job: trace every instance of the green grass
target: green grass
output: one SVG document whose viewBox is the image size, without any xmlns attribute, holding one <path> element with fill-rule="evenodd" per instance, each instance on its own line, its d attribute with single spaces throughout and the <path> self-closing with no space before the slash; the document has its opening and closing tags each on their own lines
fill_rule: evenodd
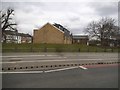
<svg viewBox="0 0 120 90">
<path fill-rule="evenodd" d="M 106 49 L 102 47 L 92 46 L 83 45 L 77 44 L 13 44 L 11 43 L 5 44 L 6 43 L 2 44 L 2 51 L 5 52 L 46 52 L 44 51 L 49 52 L 118 52 L 118 48 L 113 48 L 113 51 L 110 47 L 106 47 Z"/>
</svg>

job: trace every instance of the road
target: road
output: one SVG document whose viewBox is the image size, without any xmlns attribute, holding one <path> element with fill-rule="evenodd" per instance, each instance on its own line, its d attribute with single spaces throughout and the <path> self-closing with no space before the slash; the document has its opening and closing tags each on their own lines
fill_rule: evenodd
<svg viewBox="0 0 120 90">
<path fill-rule="evenodd" d="M 94 53 L 88 52 L 90 53 L 3 53 L 2 59 L 2 63 L 1 61 L 0 64 L 2 64 L 4 71 L 11 70 L 23 70 L 27 68 L 27 69 L 31 69 L 31 68 L 36 70 L 40 69 L 44 67 L 44 69 L 47 67 L 51 68 L 55 67 L 59 68 L 56 66 L 68 66 L 66 65 L 71 66 L 71 65 L 74 66 L 75 64 L 79 65 L 77 64 L 86 64 L 103 62 L 107 63 L 105 62 L 117 62 L 118 60 L 118 53 Z M 72 65 L 73 63 L 74 65 Z M 54 66 L 51 66 L 52 65 Z"/>
<path fill-rule="evenodd" d="M 17 73 L 3 73 L 2 80 L 3 88 L 118 88 L 118 69 L 117 64 L 107 64 L 103 65 L 99 65 L 85 66 L 83 66 L 87 68 L 88 69 L 83 69 L 79 67 L 77 68 L 68 69 L 64 70 L 48 72 L 41 72 L 41 74 L 38 70 L 38 73 L 32 73 L 33 72 L 35 71 L 30 71 L 31 73 L 23 73 L 25 72 Z"/>
<path fill-rule="evenodd" d="M 92 60 L 96 59 L 101 60 L 108 59 L 112 60 L 110 59 L 118 59 L 118 53 L 102 53 L 104 52 L 100 53 L 91 53 L 93 52 L 85 53 L 87 52 L 83 53 L 78 53 L 72 52 L 74 53 L 4 53 L 2 54 L 3 62 L 12 61 L 16 61 L 14 60 L 19 61 L 23 60 L 26 61 L 30 61 L 35 60 L 33 61 L 38 60 L 36 61 L 41 60 L 62 60 L 60 59 L 68 60 L 72 60 L 70 59 L 75 60 Z"/>
<path fill-rule="evenodd" d="M 1 61 L 0 64 L 2 64 L 3 71 L 2 74 L 3 88 L 50 88 L 117 88 L 118 86 L 118 71 L 117 67 L 118 63 L 111 63 L 114 62 L 118 62 L 118 53 L 94 53 L 88 52 L 90 53 L 3 53 L 2 59 L 2 63 Z"/>
</svg>

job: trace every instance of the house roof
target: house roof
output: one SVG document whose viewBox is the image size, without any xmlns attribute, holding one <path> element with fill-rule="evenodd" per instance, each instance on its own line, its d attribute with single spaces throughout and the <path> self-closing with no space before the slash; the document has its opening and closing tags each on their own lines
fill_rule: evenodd
<svg viewBox="0 0 120 90">
<path fill-rule="evenodd" d="M 51 25 L 58 30 L 63 33 L 65 32 L 63 31 L 59 28 L 58 28 L 52 24 L 48 23 L 49 24 Z"/>
<path fill-rule="evenodd" d="M 18 33 L 18 36 L 27 37 L 33 37 L 31 35 L 22 33 Z"/>
<path fill-rule="evenodd" d="M 120 34 L 113 36 L 111 36 L 111 40 L 112 39 L 120 40 Z"/>
<path fill-rule="evenodd" d="M 70 31 L 61 25 L 56 23 L 52 25 L 54 25 L 54 26 L 63 32 L 64 32 L 65 36 L 71 36 L 70 33 Z"/>
<path fill-rule="evenodd" d="M 22 33 L 18 33 L 18 31 L 5 30 L 4 34 L 5 33 L 7 35 L 14 35 L 26 37 L 33 37 L 31 35 Z"/>
<path fill-rule="evenodd" d="M 4 33 L 10 35 L 16 35 L 17 31 L 5 30 Z"/>
<path fill-rule="evenodd" d="M 49 25 L 57 29 L 57 30 L 59 30 L 60 32 L 64 33 L 65 36 L 72 36 L 70 35 L 70 31 L 65 28 L 61 25 L 60 24 L 57 24 L 58 26 L 56 26 L 55 24 L 51 24 L 49 22 L 42 26 L 40 29 L 38 29 L 39 30 L 44 27 L 44 26 Z M 37 30 L 36 28 L 35 30 Z M 59 27 L 58 27 L 59 26 Z"/>
<path fill-rule="evenodd" d="M 59 24 L 56 23 L 54 24 L 53 25 L 58 28 L 64 32 L 66 32 L 70 33 L 70 31 L 66 29 L 66 28 Z"/>
<path fill-rule="evenodd" d="M 88 39 L 88 35 L 73 35 L 73 39 Z"/>
<path fill-rule="evenodd" d="M 44 26 L 49 25 L 55 28 L 61 32 L 64 33 L 63 31 L 53 25 L 48 22 L 49 23 L 47 23 L 40 28 L 39 29 L 35 29 L 35 30 L 39 30 L 44 27 Z"/>
</svg>

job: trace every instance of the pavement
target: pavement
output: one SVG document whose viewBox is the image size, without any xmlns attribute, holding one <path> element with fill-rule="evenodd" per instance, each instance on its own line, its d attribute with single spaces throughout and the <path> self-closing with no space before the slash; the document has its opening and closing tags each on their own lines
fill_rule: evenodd
<svg viewBox="0 0 120 90">
<path fill-rule="evenodd" d="M 57 69 L 50 71 L 51 70 L 44 72 L 36 71 L 36 74 L 35 71 L 23 71 L 20 73 L 3 73 L 2 76 L 2 80 L 3 88 L 118 88 L 118 64 L 107 64 L 103 65 L 103 64 L 101 65 L 86 65 L 82 66 L 74 67 L 67 68 Z"/>
</svg>

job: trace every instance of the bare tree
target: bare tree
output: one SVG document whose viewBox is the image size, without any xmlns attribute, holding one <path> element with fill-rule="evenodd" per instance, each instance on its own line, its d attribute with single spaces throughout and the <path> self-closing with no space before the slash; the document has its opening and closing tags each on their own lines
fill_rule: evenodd
<svg viewBox="0 0 120 90">
<path fill-rule="evenodd" d="M 18 25 L 14 22 L 13 23 L 13 18 L 12 17 L 14 14 L 14 10 L 10 8 L 8 8 L 6 12 L 4 11 L 0 11 L 0 18 L 1 24 L 2 34 L 5 38 L 5 30 L 7 29 L 17 31 L 16 27 L 14 26 Z"/>
<path fill-rule="evenodd" d="M 107 42 L 109 42 L 111 36 L 116 34 L 118 30 L 114 27 L 116 27 L 115 24 L 115 19 L 109 18 L 103 18 L 101 19 L 97 22 L 93 21 L 92 22 L 88 24 L 87 29 L 86 27 L 85 32 L 89 34 L 90 37 L 95 37 L 100 40 L 102 45 L 103 45 L 104 41 L 105 43 L 107 39 Z"/>
</svg>

